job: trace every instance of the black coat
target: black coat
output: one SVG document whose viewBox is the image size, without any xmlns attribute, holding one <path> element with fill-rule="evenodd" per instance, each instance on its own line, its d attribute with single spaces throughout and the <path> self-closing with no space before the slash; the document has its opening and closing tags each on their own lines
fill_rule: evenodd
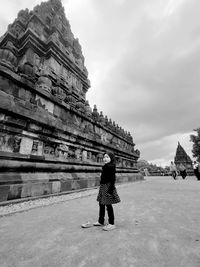
<svg viewBox="0 0 200 267">
<path fill-rule="evenodd" d="M 112 194 L 115 186 L 116 174 L 115 176 L 116 172 L 116 168 L 114 163 L 108 163 L 106 164 L 102 167 L 102 171 L 101 175 L 100 184 L 109 184 L 109 186 L 108 193 Z"/>
<path fill-rule="evenodd" d="M 108 163 L 103 166 L 101 175 L 99 192 L 97 198 L 97 200 L 100 204 L 105 205 L 109 205 L 118 203 L 121 201 L 119 196 L 115 187 L 115 175 L 116 171 L 115 164 L 111 162 L 109 163 Z"/>
</svg>

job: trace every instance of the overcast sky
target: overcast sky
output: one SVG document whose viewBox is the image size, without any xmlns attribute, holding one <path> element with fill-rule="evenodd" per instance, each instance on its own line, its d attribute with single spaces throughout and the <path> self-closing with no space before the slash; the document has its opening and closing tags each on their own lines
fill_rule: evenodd
<svg viewBox="0 0 200 267">
<path fill-rule="evenodd" d="M 200 101 L 200 21 L 199 16 L 200 0 L 62 0 L 66 15 L 70 23 L 74 36 L 79 39 L 85 59 L 85 64 L 89 72 L 89 78 L 91 82 L 91 87 L 86 95 L 92 107 L 95 103 L 99 111 L 106 115 L 132 134 L 136 147 L 141 153 L 141 158 L 163 166 L 168 165 L 174 158 L 178 140 L 191 157 L 192 144 L 189 137 L 193 130 L 200 127 L 199 105 Z M 0 36 L 7 30 L 7 25 L 13 22 L 19 10 L 27 8 L 31 9 L 42 1 L 39 0 L 0 0 L 1 5 L 0 14 Z"/>
</svg>

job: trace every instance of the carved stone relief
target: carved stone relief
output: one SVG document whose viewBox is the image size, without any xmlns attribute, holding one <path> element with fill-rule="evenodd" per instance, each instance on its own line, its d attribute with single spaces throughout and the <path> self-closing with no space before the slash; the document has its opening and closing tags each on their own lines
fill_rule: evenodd
<svg viewBox="0 0 200 267">
<path fill-rule="evenodd" d="M 42 67 L 41 65 L 41 69 L 39 74 L 40 76 L 37 81 L 36 85 L 36 89 L 41 90 L 47 91 L 47 92 L 51 93 L 52 89 L 52 83 L 50 78 L 49 77 L 49 68 L 47 66 L 43 65 Z"/>
<path fill-rule="evenodd" d="M 42 97 L 38 95 L 36 95 L 35 100 L 37 101 L 38 105 L 42 107 L 48 111 L 49 112 L 53 114 L 54 108 L 54 103 L 45 99 Z"/>
<path fill-rule="evenodd" d="M 59 153 L 59 157 L 63 159 L 67 159 L 68 157 L 69 147 L 67 145 L 63 144 L 59 144 L 59 146 L 57 148 Z"/>
<path fill-rule="evenodd" d="M 87 159 L 87 152 L 88 151 L 84 150 L 82 152 L 82 161 L 86 161 Z"/>
<path fill-rule="evenodd" d="M 56 88 L 55 86 L 52 90 L 52 94 L 56 96 L 55 97 L 61 101 L 65 99 L 66 95 L 63 89 L 58 86 Z"/>
<path fill-rule="evenodd" d="M 68 158 L 73 159 L 77 158 L 76 157 L 76 153 L 75 155 L 76 148 L 71 146 L 69 146 Z"/>
<path fill-rule="evenodd" d="M 41 156 L 43 155 L 43 142 L 42 142 L 38 140 L 33 140 L 33 146 L 32 144 L 31 154 Z"/>
<path fill-rule="evenodd" d="M 43 152 L 45 156 L 54 157 L 58 157 L 59 155 L 59 154 L 57 150 L 57 145 L 52 143 L 43 143 Z"/>
<path fill-rule="evenodd" d="M 17 58 L 15 54 L 15 50 L 16 50 L 12 42 L 8 41 L 6 45 L 2 48 L 0 50 L 0 63 L 4 65 L 4 64 L 8 67 L 13 70 L 15 70 L 15 69 L 17 65 Z"/>
<path fill-rule="evenodd" d="M 24 24 L 26 24 L 29 18 L 30 17 L 28 8 L 24 9 L 26 10 L 22 10 L 18 12 L 18 18 L 17 16 L 18 20 L 19 20 Z"/>
<path fill-rule="evenodd" d="M 16 135 L 12 135 L 1 133 L 0 134 L 0 150 L 6 152 L 12 152 L 16 153 L 20 151 L 20 147 L 21 139 L 22 139 L 21 137 Z"/>
</svg>

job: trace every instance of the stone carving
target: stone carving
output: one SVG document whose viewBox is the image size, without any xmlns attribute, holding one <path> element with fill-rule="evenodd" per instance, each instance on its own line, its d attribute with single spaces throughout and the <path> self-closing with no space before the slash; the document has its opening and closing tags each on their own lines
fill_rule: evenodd
<svg viewBox="0 0 200 267">
<path fill-rule="evenodd" d="M 97 162 L 100 163 L 104 162 L 103 161 L 103 155 L 104 154 L 101 153 L 97 154 L 97 155 L 96 159 L 97 157 Z"/>
<path fill-rule="evenodd" d="M 8 41 L 4 47 L 0 49 L 0 63 L 7 66 L 8 67 L 13 70 L 15 70 L 15 69 L 17 65 L 17 58 L 15 54 L 16 54 L 16 49 L 11 41 Z"/>
<path fill-rule="evenodd" d="M 8 32 L 9 32 L 17 38 L 21 36 L 24 32 L 22 27 L 21 27 L 17 21 L 16 19 L 13 24 L 8 25 Z"/>
<path fill-rule="evenodd" d="M 34 73 L 35 75 L 33 65 L 29 62 L 25 62 L 24 64 L 19 66 L 18 71 L 19 71 L 21 76 L 25 76 L 30 79 L 34 79 L 35 78 Z"/>
<path fill-rule="evenodd" d="M 58 32 L 53 32 L 51 36 L 50 35 L 49 40 L 51 40 L 57 45 L 60 47 L 60 43 L 59 36 Z"/>
<path fill-rule="evenodd" d="M 56 149 L 56 147 L 57 149 L 56 144 L 50 143 L 52 144 L 48 143 L 44 143 L 44 155 L 47 156 L 56 157 L 54 156 L 59 156 L 58 151 Z"/>
<path fill-rule="evenodd" d="M 29 20 L 28 27 L 28 28 L 32 30 L 42 41 L 46 41 L 46 38 L 44 32 L 44 27 L 42 23 L 38 20 L 37 21 L 34 17 L 30 22 Z"/>
<path fill-rule="evenodd" d="M 82 50 L 80 45 L 79 42 L 78 38 L 76 38 L 75 40 L 74 38 L 73 45 L 74 51 L 78 58 L 81 57 L 82 57 Z"/>
<path fill-rule="evenodd" d="M 92 116 L 92 110 L 90 106 L 88 101 L 86 101 L 85 104 L 85 111 L 87 116 L 90 117 Z"/>
<path fill-rule="evenodd" d="M 8 151 L 6 150 L 7 144 L 7 135 L 2 133 L 0 135 L 0 150 L 3 151 Z"/>
<path fill-rule="evenodd" d="M 72 94 L 67 94 L 65 99 L 64 100 L 66 103 L 72 105 L 70 106 L 74 106 L 76 102 L 75 99 Z"/>
<path fill-rule="evenodd" d="M 63 144 L 59 144 L 58 148 L 57 148 L 59 152 L 59 157 L 66 159 L 68 158 L 68 154 L 69 148 L 67 145 Z"/>
<path fill-rule="evenodd" d="M 51 93 L 52 88 L 50 87 L 52 87 L 52 83 L 50 78 L 49 77 L 49 68 L 46 66 L 41 66 L 40 75 L 36 84 L 36 88 L 39 90 L 43 90 L 49 92 L 47 93 Z"/>
<path fill-rule="evenodd" d="M 18 12 L 18 17 L 17 15 L 18 20 L 19 20 L 24 24 L 25 24 L 29 21 L 28 20 L 30 17 L 28 8 L 24 9 L 26 10 L 22 10 Z"/>
<path fill-rule="evenodd" d="M 0 150 L 3 151 L 8 152 L 12 152 L 16 153 L 19 152 L 20 148 L 21 139 L 23 139 L 19 136 L 3 134 L 0 134 Z"/>
<path fill-rule="evenodd" d="M 31 149 L 31 154 L 37 154 L 38 150 L 39 141 L 33 141 L 32 150 Z"/>
<path fill-rule="evenodd" d="M 52 94 L 56 96 L 58 100 L 59 99 L 61 101 L 65 99 L 66 95 L 63 90 L 63 89 L 57 86 L 58 87 L 54 87 L 52 90 Z"/>
<path fill-rule="evenodd" d="M 92 115 L 94 120 L 97 121 L 99 120 L 99 114 L 97 108 L 97 107 L 95 104 L 93 110 Z"/>
<path fill-rule="evenodd" d="M 135 154 L 139 157 L 140 156 L 140 152 L 137 148 L 135 151 Z"/>
<path fill-rule="evenodd" d="M 91 123 L 87 122 L 84 127 L 83 130 L 85 133 L 93 133 L 94 131 L 93 127 Z"/>
<path fill-rule="evenodd" d="M 13 152 L 19 152 L 20 148 L 21 138 L 22 140 L 22 138 L 18 136 L 14 136 L 14 138 L 10 138 L 8 141 L 8 145 L 14 146 L 13 147 Z"/>
<path fill-rule="evenodd" d="M 69 147 L 68 156 L 68 158 L 73 159 L 77 158 L 76 157 L 76 153 L 75 155 L 76 148 L 72 147 Z"/>
</svg>

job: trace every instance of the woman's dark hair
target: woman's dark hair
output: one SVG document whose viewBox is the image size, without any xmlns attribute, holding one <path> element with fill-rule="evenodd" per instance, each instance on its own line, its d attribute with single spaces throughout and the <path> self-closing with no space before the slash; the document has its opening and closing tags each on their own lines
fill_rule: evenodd
<svg viewBox="0 0 200 267">
<path fill-rule="evenodd" d="M 115 164 L 115 157 L 114 153 L 110 152 L 105 152 L 104 155 L 107 154 L 110 158 L 112 160 L 109 162 Z"/>
</svg>

